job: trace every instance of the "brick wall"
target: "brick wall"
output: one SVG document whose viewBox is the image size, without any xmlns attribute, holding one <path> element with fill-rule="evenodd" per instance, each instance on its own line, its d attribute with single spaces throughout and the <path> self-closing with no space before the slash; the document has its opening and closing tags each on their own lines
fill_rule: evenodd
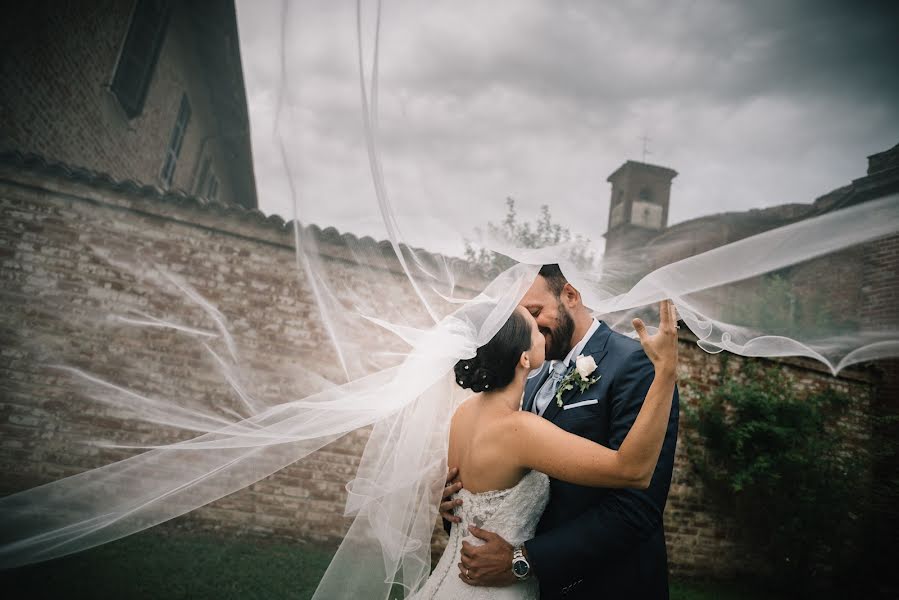
<svg viewBox="0 0 899 600">
<path fill-rule="evenodd" d="M 205 74 L 209 67 L 202 64 L 195 45 L 199 44 L 184 3 L 173 3 L 174 8 L 141 114 L 130 121 L 109 88 L 119 53 L 129 27 L 133 3 L 110 0 L 95 2 L 48 2 L 43 0 L 21 4 L 5 12 L 0 28 L 6 47 L 0 60 L 0 151 L 14 150 L 39 154 L 47 158 L 108 173 L 117 180 L 131 179 L 146 184 L 161 185 L 160 173 L 183 93 L 188 97 L 192 111 L 171 187 L 194 192 L 200 163 L 207 156 L 212 159 L 213 169 L 220 182 L 219 199 L 234 199 L 232 175 L 237 173 L 222 146 L 236 131 L 223 131 L 213 106 Z"/>
<path fill-rule="evenodd" d="M 173 441 L 174 437 L 160 439 L 158 428 L 131 420 L 112 407 L 91 402 L 76 379 L 45 365 L 63 363 L 127 385 L 148 396 L 177 397 L 185 405 L 235 405 L 233 397 L 201 349 L 170 331 L 122 328 L 109 318 L 136 310 L 208 330 L 211 322 L 170 288 L 161 287 L 147 266 L 155 263 L 180 276 L 232 320 L 228 324 L 247 366 L 255 373 L 250 389 L 264 400 L 275 401 L 321 387 L 294 369 L 297 364 L 335 382 L 343 379 L 342 370 L 331 349 L 307 285 L 296 276 L 292 231 L 255 213 L 221 213 L 219 208 L 198 210 L 195 202 L 184 205 L 104 191 L 68 181 L 18 175 L 14 184 L 0 171 L 2 313 L 0 317 L 0 368 L 2 403 L 0 418 L 2 490 L 6 494 L 124 457 L 126 452 L 70 442 L 100 438 L 124 443 Z M 266 480 L 199 511 L 186 520 L 191 526 L 332 541 L 344 533 L 344 485 L 353 472 L 367 434 L 359 431 Z M 347 249 L 336 247 L 324 264 L 329 274 L 370 295 L 386 286 L 395 299 L 411 293 L 399 275 L 383 269 L 375 280 L 340 257 Z M 400 348 L 395 337 L 372 325 L 369 338 L 373 347 L 387 351 Z"/>
<path fill-rule="evenodd" d="M 865 324 L 875 328 L 882 328 L 886 326 L 899 327 L 899 313 L 896 309 L 896 303 L 899 296 L 899 234 L 875 242 L 869 245 L 869 251 L 865 256 L 862 292 L 863 298 L 863 313 L 865 317 Z M 899 360 L 883 361 L 881 366 L 884 372 L 884 382 L 880 387 L 881 401 L 888 414 L 899 415 Z"/>
<path fill-rule="evenodd" d="M 204 314 L 155 280 L 147 265 L 154 262 L 181 276 L 230 318 L 230 328 L 246 362 L 257 375 L 249 384 L 259 397 L 273 401 L 322 384 L 297 373 L 297 364 L 337 381 L 342 372 L 330 349 L 307 283 L 296 276 L 292 235 L 278 219 L 267 220 L 256 211 L 240 212 L 176 197 L 155 198 L 125 189 L 109 189 L 67 178 L 0 165 L 0 272 L 2 308 L 0 312 L 0 466 L 2 494 L 22 489 L 125 457 L 129 452 L 75 443 L 71 440 L 163 441 L 156 427 L 129 419 L 112 405 L 96 404 L 70 377 L 46 365 L 63 362 L 131 386 L 150 397 L 176 394 L 187 405 L 234 407 L 232 395 L 197 347 L 169 331 L 128 330 L 109 320 L 109 314 L 137 310 L 207 329 L 211 326 Z M 349 526 L 343 515 L 346 482 L 353 474 L 368 431 L 359 431 L 255 484 L 174 521 L 175 527 L 333 544 Z M 676 574 L 726 576 L 746 565 L 732 522 L 713 508 L 691 470 L 680 442 L 666 518 L 671 569 Z M 386 292 L 414 307 L 411 292 L 386 261 L 377 276 L 354 268 L 336 233 L 320 232 L 329 276 L 347 281 L 360 297 L 376 298 Z M 687 405 L 719 382 L 719 360 L 682 339 L 682 402 Z M 805 361 L 781 361 L 786 375 L 807 389 L 834 384 L 856 397 L 860 411 L 870 397 L 871 383 L 863 374 L 847 372 L 837 381 Z M 372 326 L 371 347 L 396 348 L 396 340 Z M 432 546 L 439 551 L 445 538 L 438 532 Z"/>
<path fill-rule="evenodd" d="M 875 431 L 875 438 L 879 446 L 885 450 L 884 455 L 875 467 L 874 475 L 877 480 L 888 484 L 879 486 L 882 498 L 877 504 L 879 520 L 885 532 L 880 539 L 873 542 L 880 562 L 872 567 L 878 572 L 889 572 L 896 563 L 897 553 L 893 539 L 895 531 L 899 530 L 899 512 L 895 508 L 899 500 L 896 466 L 899 462 L 899 402 L 899 360 L 892 359 L 876 363 L 882 377 L 874 402 L 874 413 L 886 419 L 880 421 Z M 887 326 L 899 327 L 897 316 L 896 303 L 899 296 L 899 234 L 871 243 L 864 261 L 862 293 L 864 305 L 865 324 L 876 329 L 882 329 Z M 883 578 L 896 586 L 897 575 Z"/>
</svg>

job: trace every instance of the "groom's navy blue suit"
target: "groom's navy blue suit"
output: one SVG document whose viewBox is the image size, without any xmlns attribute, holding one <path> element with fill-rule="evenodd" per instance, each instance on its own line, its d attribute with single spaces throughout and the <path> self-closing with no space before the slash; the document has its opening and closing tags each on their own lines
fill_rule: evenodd
<svg viewBox="0 0 899 600">
<path fill-rule="evenodd" d="M 565 598 L 668 598 L 667 558 L 662 518 L 671 480 L 678 427 L 678 395 L 676 387 L 672 408 L 659 460 L 647 490 L 590 488 L 551 479 L 551 497 L 539 523 L 535 537 L 525 544 L 535 574 L 539 579 L 542 599 Z M 563 396 L 564 405 L 587 403 L 567 410 L 560 407 L 553 398 L 542 416 L 563 429 L 613 449 L 619 448 L 635 420 L 654 376 L 654 368 L 638 341 L 614 332 L 602 322 L 581 353 L 593 357 L 598 367 L 593 376 L 602 375 L 598 382 L 581 394 L 576 388 Z M 524 409 L 530 410 L 537 391 L 549 375 L 548 360 L 541 373 L 529 380 L 526 387 Z"/>
</svg>

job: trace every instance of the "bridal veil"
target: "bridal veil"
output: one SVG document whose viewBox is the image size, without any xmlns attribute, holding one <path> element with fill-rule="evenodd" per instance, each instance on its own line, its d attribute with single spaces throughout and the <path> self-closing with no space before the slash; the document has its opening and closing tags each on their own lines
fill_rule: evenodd
<svg viewBox="0 0 899 600">
<path fill-rule="evenodd" d="M 262 401 L 252 388 L 253 370 L 231 335 L 229 324 L 241 316 L 224 314 L 185 276 L 136 256 L 117 265 L 134 272 L 140 284 L 161 288 L 195 317 L 181 321 L 125 306 L 105 323 L 113 329 L 155 328 L 166 330 L 207 353 L 210 376 L 225 382 L 233 395 L 227 403 L 200 404 L 178 396 L 152 397 L 135 390 L 133 377 L 153 377 L 152 367 L 122 379 L 102 378 L 55 355 L 47 358 L 63 382 L 114 408 L 119 417 L 185 433 L 177 443 L 122 445 L 128 458 L 0 499 L 0 565 L 7 568 L 54 558 L 121 538 L 186 513 L 250 485 L 356 430 L 370 430 L 357 473 L 347 484 L 346 514 L 354 519 L 315 597 L 384 597 L 419 588 L 430 572 L 430 542 L 445 474 L 449 417 L 465 395 L 452 380 L 452 366 L 496 334 L 545 263 L 558 263 L 595 314 L 623 333 L 630 333 L 630 317 L 669 297 L 703 350 L 753 356 L 803 356 L 817 360 L 834 374 L 853 364 L 899 356 L 899 311 L 865 314 L 859 302 L 844 303 L 844 287 L 858 285 L 842 271 L 827 269 L 829 262 L 899 234 L 899 195 L 893 192 L 815 210 L 718 246 L 685 252 L 682 239 L 654 238 L 652 244 L 627 253 L 603 252 L 600 236 L 607 226 L 606 215 L 585 227 L 594 239 L 533 248 L 512 239 L 480 233 L 471 226 L 501 219 L 502 198 L 497 198 L 498 212 L 469 197 L 464 177 L 472 165 L 502 163 L 503 157 L 481 155 L 504 147 L 513 156 L 527 140 L 529 128 L 553 123 L 515 122 L 516 82 L 493 79 L 489 90 L 473 90 L 469 73 L 494 67 L 477 54 L 503 33 L 503 13 L 480 8 L 469 11 L 401 3 L 361 3 L 323 10 L 323 4 L 285 2 L 256 11 L 253 2 L 237 6 L 240 28 L 261 27 L 270 35 L 242 41 L 248 92 L 264 107 L 251 118 L 258 180 L 273 179 L 270 189 L 289 199 L 296 252 L 295 270 L 273 275 L 298 278 L 314 300 L 316 320 L 327 333 L 328 345 L 319 350 L 333 358 L 335 377 L 297 363 L 297 380 L 306 382 L 275 402 Z M 356 275 L 348 278 L 321 249 L 321 236 L 311 223 L 328 226 L 327 218 L 341 219 L 364 238 L 345 238 L 342 260 Z M 495 145 L 466 118 L 462 97 L 503 118 L 511 143 Z M 505 258 L 489 277 L 460 258 L 466 242 Z M 433 144 L 449 135 L 470 138 L 471 155 L 439 155 L 450 163 L 436 169 Z M 407 57 L 420 52 L 423 60 L 458 51 L 452 72 L 427 72 Z M 581 206 L 567 197 L 540 196 L 555 218 Z M 304 72 L 318 62 L 327 66 L 329 77 L 317 86 L 305 85 Z M 594 249 L 593 261 L 576 260 L 571 245 L 581 243 Z M 508 54 L 497 59 L 512 80 L 521 64 Z M 614 73 L 584 74 L 590 85 L 614 84 Z M 309 171 L 331 164 L 347 169 L 314 179 Z M 550 93 L 544 111 L 572 109 Z M 422 35 L 400 37 L 400 28 L 421 27 Z M 439 91 L 427 96 L 419 93 L 423 79 Z M 444 37 L 424 35 L 445 20 Z M 439 45 L 447 39 L 456 39 L 457 49 Z M 468 28 L 467 19 L 478 19 L 479 28 Z M 552 148 L 546 148 L 546 164 L 552 165 Z M 375 294 L 360 287 L 382 285 Z M 452 181 L 434 174 L 456 173 Z"/>
</svg>

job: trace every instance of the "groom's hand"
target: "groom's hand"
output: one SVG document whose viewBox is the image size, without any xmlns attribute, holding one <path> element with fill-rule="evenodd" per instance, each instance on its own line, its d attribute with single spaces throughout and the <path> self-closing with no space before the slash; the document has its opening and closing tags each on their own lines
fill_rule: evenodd
<svg viewBox="0 0 899 600">
<path fill-rule="evenodd" d="M 458 467 L 453 467 L 448 470 L 443 496 L 439 509 L 442 518 L 452 523 L 460 523 L 461 519 L 453 514 L 454 509 L 462 504 L 462 499 L 457 499 L 453 500 L 451 497 L 462 488 L 462 481 L 456 481 L 459 471 Z"/>
<path fill-rule="evenodd" d="M 459 566 L 461 579 L 469 585 L 480 586 L 502 587 L 516 583 L 517 579 L 512 572 L 512 562 L 513 548 L 511 544 L 495 533 L 480 529 L 472 525 L 468 529 L 474 536 L 484 541 L 483 545 L 475 546 L 466 541 L 462 541 L 461 562 Z"/>
</svg>

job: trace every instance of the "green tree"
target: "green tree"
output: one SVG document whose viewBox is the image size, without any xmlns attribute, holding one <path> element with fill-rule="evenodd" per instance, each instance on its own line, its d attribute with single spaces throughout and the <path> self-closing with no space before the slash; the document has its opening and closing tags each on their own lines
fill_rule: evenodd
<svg viewBox="0 0 899 600">
<path fill-rule="evenodd" d="M 588 270 L 594 266 L 595 258 L 589 239 L 579 235 L 572 237 L 569 229 L 553 222 L 548 205 L 541 206 L 539 215 L 534 223 L 519 222 L 514 198 L 506 198 L 507 212 L 505 218 L 499 225 L 488 221 L 487 228 L 488 238 L 499 240 L 516 247 L 529 248 L 541 248 L 575 241 L 567 256 L 579 269 Z M 481 247 L 477 247 L 466 239 L 465 258 L 487 275 L 495 275 L 512 266 L 516 262 L 505 256 Z"/>
</svg>

